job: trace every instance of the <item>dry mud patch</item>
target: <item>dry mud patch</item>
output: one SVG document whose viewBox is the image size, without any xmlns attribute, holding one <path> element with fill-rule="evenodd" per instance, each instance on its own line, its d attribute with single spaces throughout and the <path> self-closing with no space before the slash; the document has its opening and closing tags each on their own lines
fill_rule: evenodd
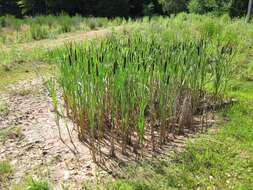
<svg viewBox="0 0 253 190">
<path fill-rule="evenodd" d="M 55 123 L 55 116 L 51 109 L 50 99 L 41 79 L 37 79 L 29 82 L 23 82 L 10 86 L 8 92 L 0 94 L 0 100 L 8 107 L 8 114 L 0 115 L 0 130 L 4 130 L 14 126 L 19 128 L 19 134 L 13 136 L 11 135 L 6 139 L 0 139 L 0 160 L 8 160 L 10 161 L 14 171 L 12 182 L 17 183 L 27 174 L 40 178 L 47 178 L 56 188 L 54 189 L 61 189 L 62 184 L 71 189 L 79 189 L 82 182 L 88 179 L 91 179 L 98 175 L 104 175 L 104 172 L 97 170 L 95 165 L 92 161 L 89 149 L 79 142 L 77 138 L 73 139 L 79 153 L 78 155 L 74 155 L 65 144 L 62 143 L 59 139 L 58 129 Z M 65 143 L 71 145 L 66 129 L 62 123 L 62 135 Z"/>
</svg>

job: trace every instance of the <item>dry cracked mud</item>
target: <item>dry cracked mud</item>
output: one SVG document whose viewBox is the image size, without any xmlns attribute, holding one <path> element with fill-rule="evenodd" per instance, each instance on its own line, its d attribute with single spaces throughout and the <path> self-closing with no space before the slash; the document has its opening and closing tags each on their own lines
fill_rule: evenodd
<svg viewBox="0 0 253 190">
<path fill-rule="evenodd" d="M 55 116 L 51 109 L 50 98 L 41 78 L 28 82 L 23 82 L 10 86 L 8 93 L 0 93 L 0 101 L 8 106 L 8 114 L 0 116 L 0 130 L 15 126 L 15 127 L 19 128 L 19 134 L 13 135 L 4 140 L 0 140 L 0 160 L 10 160 L 14 172 L 13 181 L 18 183 L 24 175 L 29 174 L 39 178 L 45 178 L 55 185 L 55 189 L 62 189 L 62 185 L 71 189 L 79 189 L 83 181 L 97 177 L 97 175 L 104 175 L 105 173 L 97 170 L 95 165 L 92 161 L 89 149 L 79 142 L 77 138 L 73 139 L 79 153 L 78 155 L 74 155 L 66 145 L 60 141 L 57 127 L 55 123 Z M 62 123 L 61 128 L 63 139 L 67 145 L 72 146 L 66 129 Z"/>
</svg>

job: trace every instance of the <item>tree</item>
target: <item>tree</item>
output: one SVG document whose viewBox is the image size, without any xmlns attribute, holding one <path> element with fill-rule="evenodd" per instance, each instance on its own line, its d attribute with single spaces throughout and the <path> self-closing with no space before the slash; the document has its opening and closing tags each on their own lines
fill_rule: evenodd
<svg viewBox="0 0 253 190">
<path fill-rule="evenodd" d="M 0 0 L 0 16 L 2 16 L 8 14 L 19 16 L 21 16 L 21 11 L 18 6 L 16 0 Z"/>
<path fill-rule="evenodd" d="M 245 16 L 247 13 L 247 9 L 249 4 L 249 0 L 233 0 L 231 6 L 229 10 L 229 15 L 232 17 L 236 17 Z"/>
<path fill-rule="evenodd" d="M 21 9 L 23 15 L 26 14 L 30 15 L 43 14 L 47 13 L 46 1 L 44 0 L 20 0 L 18 1 L 17 2 L 17 3 Z"/>
<path fill-rule="evenodd" d="M 230 8 L 232 4 L 232 0 L 190 0 L 188 7 L 189 11 L 194 13 L 203 14 L 210 12 L 213 12 L 219 15 L 226 13 L 228 13 Z"/>
<path fill-rule="evenodd" d="M 249 0 L 248 7 L 247 16 L 246 17 L 246 21 L 249 22 L 251 16 L 253 1 L 251 0 Z"/>
<path fill-rule="evenodd" d="M 105 0 L 98 0 L 97 3 L 97 5 L 95 7 L 95 11 L 97 16 L 108 17 L 115 17 L 120 16 L 124 17 L 128 16 L 129 10 L 128 0 L 109 0 L 111 1 Z"/>
<path fill-rule="evenodd" d="M 159 0 L 159 2 L 162 6 L 162 8 L 165 13 L 169 15 L 172 14 L 176 14 L 180 12 L 187 11 L 187 5 L 189 0 Z"/>
<path fill-rule="evenodd" d="M 129 15 L 133 17 L 143 16 L 144 0 L 129 0 Z"/>
</svg>

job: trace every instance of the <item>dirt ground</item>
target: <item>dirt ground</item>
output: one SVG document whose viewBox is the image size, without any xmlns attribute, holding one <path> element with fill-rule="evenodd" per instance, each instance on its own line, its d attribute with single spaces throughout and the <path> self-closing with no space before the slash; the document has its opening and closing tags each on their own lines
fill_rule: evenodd
<svg viewBox="0 0 253 190">
<path fill-rule="evenodd" d="M 22 177 L 27 174 L 30 174 L 47 179 L 55 185 L 55 189 L 61 189 L 62 183 L 66 187 L 72 187 L 69 189 L 76 189 L 80 188 L 82 182 L 88 179 L 92 179 L 98 175 L 104 175 L 105 173 L 96 169 L 96 167 L 91 158 L 89 149 L 79 142 L 77 138 L 73 139 L 79 153 L 78 155 L 74 155 L 67 146 L 60 141 L 57 127 L 55 123 L 55 116 L 51 109 L 50 99 L 44 86 L 41 79 L 37 79 L 30 82 L 21 82 L 15 85 L 10 86 L 11 90 L 7 93 L 1 93 L 0 100 L 8 105 L 8 114 L 0 117 L 0 125 L 1 129 L 13 126 L 18 127 L 20 132 L 15 135 L 9 136 L 9 138 L 3 141 L 0 141 L 0 160 L 10 160 L 14 171 L 13 181 L 19 182 Z M 73 146 L 69 141 L 69 137 L 66 129 L 62 123 L 61 127 L 62 135 L 65 142 L 68 146 Z"/>
</svg>

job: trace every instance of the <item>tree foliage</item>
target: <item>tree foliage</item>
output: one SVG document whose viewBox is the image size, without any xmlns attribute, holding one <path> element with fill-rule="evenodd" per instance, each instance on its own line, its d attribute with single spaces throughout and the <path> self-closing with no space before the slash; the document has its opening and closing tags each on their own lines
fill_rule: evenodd
<svg viewBox="0 0 253 190">
<path fill-rule="evenodd" d="M 210 12 L 214 12 L 218 14 L 223 14 L 228 12 L 229 11 L 232 4 L 232 0 L 191 0 L 189 3 L 188 7 L 189 11 L 195 13 L 204 14 Z"/>
<path fill-rule="evenodd" d="M 161 0 L 159 1 L 162 6 L 162 8 L 165 13 L 170 15 L 171 14 L 175 14 L 183 11 L 187 11 L 187 5 L 189 1 L 190 0 Z"/>
<path fill-rule="evenodd" d="M 20 13 L 19 8 L 17 4 L 16 0 L 0 0 L 0 16 L 3 15 L 8 14 L 17 15 L 15 16 L 20 16 Z"/>
<path fill-rule="evenodd" d="M 230 15 L 230 16 L 234 17 L 243 16 L 241 15 L 246 15 L 247 11 L 247 7 L 248 7 L 249 0 L 232 0 L 232 3 L 229 11 Z"/>
<path fill-rule="evenodd" d="M 134 17 L 138 17 L 147 15 L 149 16 L 157 14 L 176 14 L 183 11 L 187 11 L 200 14 L 204 14 L 210 12 L 214 12 L 217 14 L 221 14 L 228 13 L 232 16 L 240 16 L 245 15 L 247 10 L 248 0 L 70 0 L 4 0 L 0 0 L 0 16 L 2 15 L 11 14 L 16 16 L 27 15 L 52 14 L 59 14 L 63 12 L 72 15 L 79 14 L 85 16 L 96 16 L 113 17 L 120 16 L 127 17 L 129 16 Z"/>
</svg>

